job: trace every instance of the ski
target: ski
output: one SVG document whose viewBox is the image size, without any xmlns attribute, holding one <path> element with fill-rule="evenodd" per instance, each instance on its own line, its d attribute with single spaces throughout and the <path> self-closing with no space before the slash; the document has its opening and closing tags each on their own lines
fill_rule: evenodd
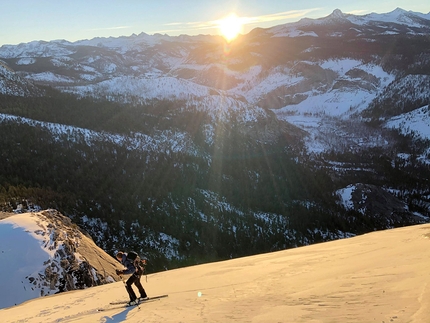
<svg viewBox="0 0 430 323">
<path fill-rule="evenodd" d="M 139 304 L 153 300 L 155 300 L 167 297 L 169 296 L 166 294 L 163 295 L 160 295 L 146 298 L 139 301 Z M 110 302 L 110 305 L 119 305 L 126 304 L 130 301 L 120 301 L 116 302 Z"/>
<path fill-rule="evenodd" d="M 108 307 L 104 308 L 98 308 L 96 311 L 98 312 L 114 310 L 119 309 L 130 309 L 134 307 L 136 307 L 139 309 L 140 309 L 141 302 L 135 304 L 129 305 L 128 302 L 112 302 Z M 149 300 L 149 299 L 144 302 L 152 301 L 156 301 L 158 299 Z"/>
</svg>

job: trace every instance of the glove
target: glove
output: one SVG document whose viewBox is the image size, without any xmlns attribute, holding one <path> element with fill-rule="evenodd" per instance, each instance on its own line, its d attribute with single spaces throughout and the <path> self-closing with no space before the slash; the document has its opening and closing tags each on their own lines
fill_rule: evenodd
<svg viewBox="0 0 430 323">
<path fill-rule="evenodd" d="M 123 271 L 121 270 L 116 269 L 116 274 L 118 275 L 122 275 L 123 273 Z"/>
</svg>

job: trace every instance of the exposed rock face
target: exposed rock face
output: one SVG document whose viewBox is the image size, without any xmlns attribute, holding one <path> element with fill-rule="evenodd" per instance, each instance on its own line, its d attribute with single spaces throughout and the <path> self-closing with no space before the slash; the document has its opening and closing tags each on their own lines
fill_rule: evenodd
<svg viewBox="0 0 430 323">
<path fill-rule="evenodd" d="M 96 245 L 92 240 L 80 230 L 78 226 L 72 223 L 70 219 L 64 216 L 59 212 L 52 209 L 29 215 L 37 218 L 36 223 L 41 228 L 33 233 L 43 237 L 43 247 L 52 253 L 48 260 L 43 262 L 44 270 L 29 276 L 25 277 L 34 287 L 34 289 L 40 289 L 40 296 L 44 295 L 90 287 L 113 282 L 118 278 L 115 272 L 115 268 L 120 268 L 120 264 Z"/>
</svg>

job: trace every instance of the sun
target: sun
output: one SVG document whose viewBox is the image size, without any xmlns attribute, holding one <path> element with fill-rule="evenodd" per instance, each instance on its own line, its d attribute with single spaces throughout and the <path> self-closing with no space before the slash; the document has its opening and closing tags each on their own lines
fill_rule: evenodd
<svg viewBox="0 0 430 323">
<path fill-rule="evenodd" d="M 222 36 L 227 40 L 225 41 L 230 42 L 235 39 L 242 30 L 242 24 L 241 19 L 234 13 L 230 14 L 224 18 L 218 21 L 218 27 Z"/>
</svg>

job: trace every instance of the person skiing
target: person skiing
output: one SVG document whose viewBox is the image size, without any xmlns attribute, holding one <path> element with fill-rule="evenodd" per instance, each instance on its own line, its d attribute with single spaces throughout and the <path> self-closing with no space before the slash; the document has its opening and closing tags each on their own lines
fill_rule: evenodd
<svg viewBox="0 0 430 323">
<path fill-rule="evenodd" d="M 143 273 L 143 268 L 135 261 L 127 257 L 129 255 L 123 251 L 119 251 L 116 255 L 117 260 L 121 262 L 121 264 L 127 269 L 121 270 L 116 270 L 117 275 L 125 275 L 132 274 L 125 283 L 125 287 L 129 295 L 130 299 L 129 305 L 134 305 L 138 304 L 140 300 L 147 299 L 147 295 L 140 281 L 140 279 Z M 140 298 L 138 299 L 132 287 L 133 283 L 138 289 L 140 294 Z"/>
</svg>

